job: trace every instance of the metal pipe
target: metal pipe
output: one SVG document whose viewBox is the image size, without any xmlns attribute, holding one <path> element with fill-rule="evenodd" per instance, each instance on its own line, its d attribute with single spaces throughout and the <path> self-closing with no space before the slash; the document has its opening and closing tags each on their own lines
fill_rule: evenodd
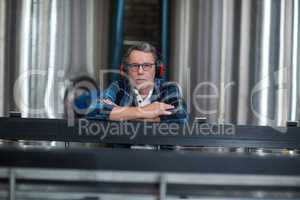
<svg viewBox="0 0 300 200">
<path fill-rule="evenodd" d="M 15 173 L 14 169 L 10 169 L 9 176 L 9 200 L 15 200 L 16 198 L 16 182 Z"/>
<path fill-rule="evenodd" d="M 163 0 L 162 2 L 161 0 L 162 6 L 162 22 L 161 27 L 162 25 L 161 38 L 161 44 L 162 60 L 166 68 L 166 73 L 164 77 L 165 80 L 167 80 L 169 76 L 169 65 L 168 67 L 169 61 L 169 53 L 168 49 L 169 45 L 169 0 Z"/>
<path fill-rule="evenodd" d="M 2 116 L 4 115 L 5 105 L 4 103 L 5 99 L 4 89 L 5 81 L 5 40 L 6 42 L 5 33 L 6 28 L 5 30 L 6 23 L 5 25 L 6 19 L 6 1 L 0 1 L 0 115 Z"/>
<path fill-rule="evenodd" d="M 118 70 L 121 63 L 122 57 L 123 43 L 123 39 L 124 19 L 124 8 L 125 0 L 115 0 L 115 5 L 114 9 L 115 13 L 113 21 L 112 43 L 112 53 L 111 64 L 112 64 L 111 68 L 117 70 Z M 120 77 L 119 76 L 118 74 L 114 73 L 111 78 L 112 81 L 116 80 Z"/>
<path fill-rule="evenodd" d="M 292 44 L 292 51 L 291 76 L 291 92 L 290 107 L 290 111 L 289 120 L 292 121 L 296 121 L 297 119 L 297 108 L 299 95 L 298 92 L 298 75 L 299 67 L 297 62 L 298 56 L 298 39 L 299 13 L 299 1 L 295 0 L 293 2 L 293 19 L 292 24 L 293 22 L 292 39 L 293 43 Z"/>
</svg>

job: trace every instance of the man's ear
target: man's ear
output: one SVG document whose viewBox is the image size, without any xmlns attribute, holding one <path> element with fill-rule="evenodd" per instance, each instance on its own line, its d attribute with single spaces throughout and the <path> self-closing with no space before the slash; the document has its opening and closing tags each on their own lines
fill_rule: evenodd
<svg viewBox="0 0 300 200">
<path fill-rule="evenodd" d="M 125 67 L 124 64 L 121 64 L 119 68 L 120 74 L 122 77 L 125 77 L 126 75 Z"/>
</svg>

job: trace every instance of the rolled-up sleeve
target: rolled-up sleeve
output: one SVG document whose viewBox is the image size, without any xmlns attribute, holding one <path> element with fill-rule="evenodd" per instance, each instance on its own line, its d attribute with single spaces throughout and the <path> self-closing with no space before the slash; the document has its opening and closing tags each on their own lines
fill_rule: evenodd
<svg viewBox="0 0 300 200">
<path fill-rule="evenodd" d="M 99 91 L 98 90 L 97 95 L 92 95 L 91 93 L 83 95 L 76 99 L 75 103 L 77 107 L 80 107 L 80 109 L 86 109 L 86 113 L 85 117 L 91 119 L 93 119 L 108 120 L 111 112 L 115 106 L 114 102 L 115 102 L 119 87 L 117 82 L 113 82 L 104 92 Z M 108 104 L 103 102 L 103 100 L 108 100 L 112 102 L 114 103 L 112 104 Z"/>
<path fill-rule="evenodd" d="M 161 116 L 161 121 L 164 122 L 175 122 L 184 123 L 188 121 L 188 115 L 187 111 L 186 104 L 183 98 L 182 93 L 178 85 L 178 84 L 171 82 L 167 83 L 164 83 L 161 90 L 160 101 L 169 104 L 173 105 L 175 107 L 172 111 L 172 115 L 165 116 Z"/>
</svg>

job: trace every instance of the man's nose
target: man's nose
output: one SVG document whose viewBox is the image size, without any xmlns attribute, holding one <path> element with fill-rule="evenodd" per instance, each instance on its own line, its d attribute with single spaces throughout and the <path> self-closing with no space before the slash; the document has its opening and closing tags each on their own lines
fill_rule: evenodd
<svg viewBox="0 0 300 200">
<path fill-rule="evenodd" d="M 138 74 L 143 74 L 144 71 L 142 66 L 140 65 L 138 68 L 138 72 L 137 70 Z"/>
</svg>

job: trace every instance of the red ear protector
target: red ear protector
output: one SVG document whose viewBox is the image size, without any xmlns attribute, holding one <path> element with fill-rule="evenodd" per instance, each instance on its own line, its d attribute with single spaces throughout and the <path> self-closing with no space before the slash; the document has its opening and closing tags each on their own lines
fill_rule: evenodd
<svg viewBox="0 0 300 200">
<path fill-rule="evenodd" d="M 155 74 L 156 78 L 163 78 L 165 74 L 165 68 L 163 64 L 164 63 L 160 61 L 156 61 L 156 70 Z"/>
<path fill-rule="evenodd" d="M 163 78 L 165 74 L 165 68 L 162 62 L 160 61 L 156 61 L 155 64 L 155 77 L 158 78 Z M 122 63 L 120 66 L 119 71 L 120 69 L 120 74 L 123 76 L 125 76 L 126 72 L 126 69 L 124 64 Z"/>
</svg>

